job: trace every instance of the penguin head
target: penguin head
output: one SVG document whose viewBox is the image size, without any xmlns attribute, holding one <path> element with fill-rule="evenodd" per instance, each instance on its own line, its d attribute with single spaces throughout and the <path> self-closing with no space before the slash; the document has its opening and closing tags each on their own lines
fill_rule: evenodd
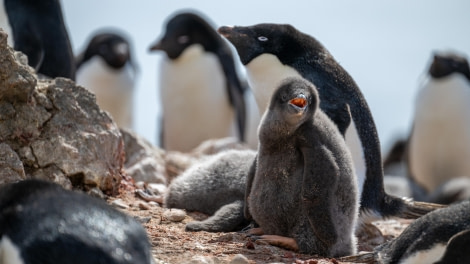
<svg viewBox="0 0 470 264">
<path fill-rule="evenodd" d="M 207 51 L 215 52 L 218 48 L 223 40 L 217 33 L 213 27 L 204 19 L 195 13 L 188 12 L 178 14 L 171 18 L 167 23 L 164 35 L 154 44 L 150 47 L 150 51 L 160 50 L 165 52 L 170 59 L 175 59 L 179 57 L 187 47 L 196 44 L 200 45 Z"/>
<path fill-rule="evenodd" d="M 298 127 L 306 121 L 312 118 L 319 105 L 319 98 L 318 93 L 312 84 L 301 78 L 288 78 L 282 82 L 279 87 L 274 93 L 271 99 L 268 112 L 274 115 L 279 122 L 283 122 L 295 130 Z"/>
<path fill-rule="evenodd" d="M 246 27 L 238 26 L 232 27 L 228 26 L 219 27 L 218 31 L 221 35 L 228 39 L 235 47 L 240 57 L 241 62 L 246 65 L 259 55 L 266 53 L 272 54 L 276 56 L 285 64 L 289 64 L 300 57 L 302 57 L 311 52 L 311 49 L 303 44 L 310 42 L 312 39 L 311 37 L 302 33 L 289 24 L 258 24 Z M 309 41 L 303 41 L 308 39 Z"/>
<path fill-rule="evenodd" d="M 94 36 L 90 41 L 86 49 L 77 61 L 77 69 L 85 62 L 95 56 L 100 56 L 111 68 L 118 69 L 122 68 L 126 63 L 131 61 L 131 51 L 129 42 L 120 34 L 108 32 L 104 33 L 99 33 Z"/>
<path fill-rule="evenodd" d="M 459 73 L 464 75 L 470 82 L 470 69 L 468 61 L 464 56 L 460 55 L 454 53 L 444 54 L 435 53 L 432 63 L 429 69 L 429 74 L 434 78 L 442 78 L 452 74 L 453 73 Z"/>
</svg>

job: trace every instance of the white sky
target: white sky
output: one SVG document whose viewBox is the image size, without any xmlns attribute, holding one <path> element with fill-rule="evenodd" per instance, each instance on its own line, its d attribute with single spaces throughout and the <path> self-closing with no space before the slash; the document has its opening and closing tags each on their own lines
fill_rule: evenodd
<svg viewBox="0 0 470 264">
<path fill-rule="evenodd" d="M 455 50 L 470 56 L 470 0 L 451 0 L 447 1 L 429 0 L 401 0 L 387 1 L 365 0 L 356 1 L 340 0 L 320 1 L 316 0 L 292 1 L 245 0 L 229 1 L 199 1 L 179 0 L 175 1 L 147 0 L 62 0 L 64 15 L 75 53 L 80 52 L 93 31 L 105 27 L 111 27 L 123 30 L 132 38 L 135 54 L 135 58 L 140 70 L 136 93 L 135 131 L 156 144 L 157 130 L 157 117 L 159 113 L 158 82 L 158 67 L 163 54 L 149 53 L 148 48 L 162 33 L 165 21 L 175 12 L 185 9 L 194 9 L 206 15 L 215 26 L 230 25 L 241 25 L 246 26 L 259 23 L 289 23 L 304 32 L 313 36 L 323 43 L 336 59 L 351 75 L 359 85 L 372 111 L 384 152 L 395 136 L 407 134 L 412 120 L 413 106 L 420 76 L 426 70 L 433 50 Z"/>
</svg>

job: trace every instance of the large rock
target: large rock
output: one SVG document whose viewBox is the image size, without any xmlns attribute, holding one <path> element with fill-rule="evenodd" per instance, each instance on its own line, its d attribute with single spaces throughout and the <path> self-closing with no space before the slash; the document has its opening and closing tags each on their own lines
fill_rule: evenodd
<svg viewBox="0 0 470 264">
<path fill-rule="evenodd" d="M 96 187 L 108 193 L 116 192 L 122 177 L 121 171 L 124 159 L 124 145 L 118 128 L 106 112 L 100 110 L 96 103 L 96 97 L 83 87 L 76 86 L 74 82 L 64 78 L 59 78 L 52 80 L 38 80 L 32 68 L 24 64 L 24 59 L 18 60 L 20 53 L 16 53 L 7 45 L 5 33 L 0 30 L 0 142 L 7 144 L 18 156 L 22 163 L 27 178 L 46 178 L 55 181 L 68 188 L 72 186 L 88 189 Z"/>
<path fill-rule="evenodd" d="M 0 143 L 0 185 L 14 182 L 25 179 L 25 174 L 24 170 L 23 165 L 18 156 L 7 144 Z"/>
<path fill-rule="evenodd" d="M 125 149 L 126 155 L 124 167 L 125 172 L 134 179 L 135 182 L 142 181 L 148 183 L 154 183 L 167 184 L 167 178 L 164 159 L 165 153 L 163 150 L 156 147 L 143 138 L 128 130 L 121 129 L 121 133 L 125 144 Z"/>
</svg>

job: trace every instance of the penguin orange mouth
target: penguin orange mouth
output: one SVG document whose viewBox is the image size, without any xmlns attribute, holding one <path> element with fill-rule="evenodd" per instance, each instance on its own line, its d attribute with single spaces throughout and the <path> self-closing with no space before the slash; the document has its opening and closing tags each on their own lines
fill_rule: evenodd
<svg viewBox="0 0 470 264">
<path fill-rule="evenodd" d="M 303 95 L 302 97 L 298 97 L 291 100 L 288 102 L 292 105 L 294 105 L 302 109 L 306 107 L 307 103 L 307 101 L 305 97 Z"/>
</svg>

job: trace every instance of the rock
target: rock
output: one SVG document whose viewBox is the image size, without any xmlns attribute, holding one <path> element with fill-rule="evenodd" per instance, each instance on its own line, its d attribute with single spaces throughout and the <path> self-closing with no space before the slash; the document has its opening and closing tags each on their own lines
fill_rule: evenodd
<svg viewBox="0 0 470 264">
<path fill-rule="evenodd" d="M 183 263 L 187 264 L 217 264 L 221 262 L 215 257 L 207 256 L 195 256 L 191 258 L 192 259 Z"/>
<path fill-rule="evenodd" d="M 186 213 L 184 210 L 176 209 L 167 209 L 169 210 L 165 210 L 162 215 L 163 217 L 164 218 L 172 222 L 181 222 L 186 217 Z"/>
<path fill-rule="evenodd" d="M 229 263 L 230 264 L 249 264 L 249 260 L 243 255 L 242 254 L 239 254 L 235 255 Z"/>
<path fill-rule="evenodd" d="M 127 209 L 130 207 L 121 199 L 116 199 L 111 202 L 111 205 L 117 208 L 122 209 Z"/>
<path fill-rule="evenodd" d="M 96 103 L 96 99 L 94 95 L 84 88 L 76 85 L 73 81 L 63 78 L 39 80 L 31 67 L 24 64 L 24 56 L 14 52 L 6 43 L 6 34 L 0 30 L 0 142 L 7 144 L 18 156 L 23 165 L 26 178 L 39 178 L 52 180 L 67 188 L 76 187 L 87 190 L 96 187 L 107 193 L 116 193 L 122 178 L 121 171 L 124 159 L 124 145 L 118 128 L 106 112 L 100 110 Z"/>
<path fill-rule="evenodd" d="M 7 144 L 1 143 L 0 146 L 0 185 L 26 179 L 24 170 L 23 165 L 18 156 Z"/>
<path fill-rule="evenodd" d="M 142 181 L 146 183 L 156 183 L 167 184 L 167 178 L 164 159 L 164 151 L 154 146 L 146 140 L 132 132 L 121 128 L 121 134 L 122 134 L 125 146 L 125 160 L 124 169 L 128 175 L 132 177 L 135 182 Z"/>
</svg>

